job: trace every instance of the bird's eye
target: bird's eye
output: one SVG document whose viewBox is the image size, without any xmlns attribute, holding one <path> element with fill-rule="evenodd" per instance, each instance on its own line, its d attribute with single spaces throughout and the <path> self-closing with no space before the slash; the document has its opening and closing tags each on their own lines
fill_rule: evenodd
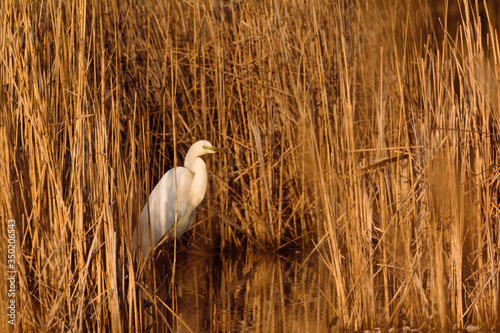
<svg viewBox="0 0 500 333">
<path fill-rule="evenodd" d="M 213 147 L 209 146 L 205 146 L 204 144 L 203 149 L 208 150 L 209 150 Z"/>
</svg>

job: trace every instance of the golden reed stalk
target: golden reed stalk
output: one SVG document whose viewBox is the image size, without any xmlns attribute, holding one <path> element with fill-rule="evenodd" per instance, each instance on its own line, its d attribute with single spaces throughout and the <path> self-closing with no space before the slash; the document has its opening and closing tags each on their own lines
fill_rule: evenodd
<svg viewBox="0 0 500 333">
<path fill-rule="evenodd" d="M 234 152 L 208 160 L 211 182 L 190 237 L 195 247 L 271 251 L 288 247 L 315 248 L 330 271 L 334 290 L 327 295 L 337 319 L 334 327 L 358 330 L 375 327 L 462 328 L 468 324 L 492 329 L 499 320 L 498 230 L 499 220 L 499 49 L 496 14 L 471 1 L 430 6 L 426 1 L 391 2 L 379 1 L 184 1 L 8 1 L 0 3 L 0 209 L 2 239 L 7 239 L 8 219 L 16 220 L 18 329 L 53 331 L 133 330 L 153 325 L 158 330 L 172 329 L 164 313 L 176 312 L 156 296 L 147 316 L 136 292 L 149 293 L 143 282 L 149 278 L 158 285 L 155 265 L 133 266 L 131 258 L 130 236 L 146 197 L 161 176 L 181 160 L 190 144 L 202 138 Z M 1 242 L 1 275 L 6 276 L 7 242 Z M 6 296 L 2 290 L 0 316 L 7 319 Z M 2 320 L 0 331 L 11 328 Z M 0 287 L 8 288 L 2 277 Z"/>
</svg>

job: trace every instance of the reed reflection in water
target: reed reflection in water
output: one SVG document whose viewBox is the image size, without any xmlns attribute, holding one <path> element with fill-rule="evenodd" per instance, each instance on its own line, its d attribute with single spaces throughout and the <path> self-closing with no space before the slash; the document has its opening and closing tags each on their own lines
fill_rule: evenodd
<svg viewBox="0 0 500 333">
<path fill-rule="evenodd" d="M 176 282 L 175 298 L 176 302 L 176 314 L 195 332 L 323 332 L 334 329 L 337 315 L 336 308 L 331 302 L 335 297 L 334 285 L 332 281 L 332 275 L 323 261 L 312 255 L 304 264 L 306 251 L 289 252 L 286 256 L 270 255 L 261 256 L 245 255 L 223 255 L 203 256 L 192 252 L 181 255 L 178 259 L 175 278 Z M 178 322 L 176 326 L 179 332 L 190 332 L 187 328 Z"/>
</svg>

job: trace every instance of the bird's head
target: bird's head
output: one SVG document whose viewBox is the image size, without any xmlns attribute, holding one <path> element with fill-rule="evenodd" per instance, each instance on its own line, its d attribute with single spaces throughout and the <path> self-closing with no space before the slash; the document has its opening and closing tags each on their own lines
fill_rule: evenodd
<svg viewBox="0 0 500 333">
<path fill-rule="evenodd" d="M 210 154 L 218 152 L 222 152 L 229 153 L 230 151 L 225 149 L 214 147 L 209 141 L 205 140 L 200 140 L 193 144 L 190 148 L 188 152 L 186 157 L 196 158 L 207 154 Z"/>
<path fill-rule="evenodd" d="M 193 164 L 197 158 L 207 154 L 210 154 L 218 152 L 231 152 L 225 149 L 214 147 L 209 141 L 205 140 L 200 140 L 192 145 L 186 155 L 184 164 L 187 168 L 191 170 L 193 166 Z"/>
</svg>

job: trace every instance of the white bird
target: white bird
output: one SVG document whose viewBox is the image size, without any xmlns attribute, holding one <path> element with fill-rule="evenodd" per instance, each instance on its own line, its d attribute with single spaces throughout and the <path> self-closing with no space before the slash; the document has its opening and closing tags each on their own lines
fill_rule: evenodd
<svg viewBox="0 0 500 333">
<path fill-rule="evenodd" d="M 192 224 L 195 209 L 201 202 L 205 195 L 207 183 L 207 173 L 206 164 L 200 156 L 217 152 L 230 152 L 224 149 L 213 147 L 209 141 L 202 140 L 193 144 L 187 153 L 185 158 L 184 167 L 176 167 L 174 176 L 174 169 L 170 169 L 160 180 L 151 193 L 140 215 L 140 232 L 142 251 L 144 258 L 165 237 L 177 236 L 178 239 Z M 177 190 L 177 220 L 176 233 L 174 236 L 175 209 L 175 187 Z M 137 249 L 138 243 L 137 228 L 135 228 L 132 240 Z M 149 223 L 148 215 L 151 219 L 151 223 Z M 176 185 L 173 181 L 176 176 Z"/>
</svg>

